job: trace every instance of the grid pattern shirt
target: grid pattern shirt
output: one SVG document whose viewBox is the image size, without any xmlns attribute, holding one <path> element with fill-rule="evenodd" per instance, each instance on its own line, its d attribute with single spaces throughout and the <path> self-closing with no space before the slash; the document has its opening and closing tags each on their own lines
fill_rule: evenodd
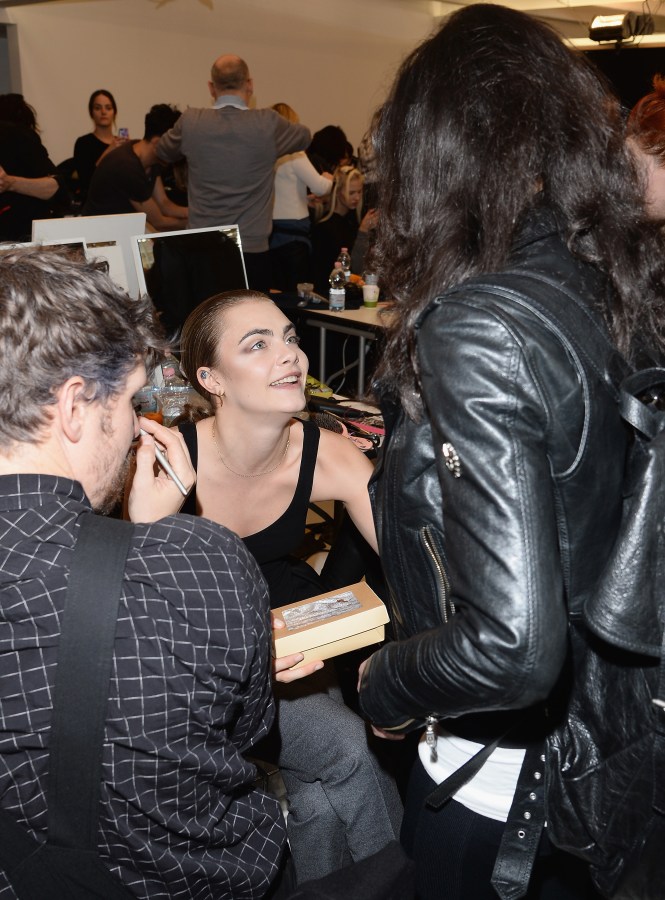
<svg viewBox="0 0 665 900">
<path fill-rule="evenodd" d="M 268 729 L 272 720 L 268 602 L 266 587 L 255 563 L 241 541 L 227 530 L 204 519 L 179 515 L 136 527 L 126 565 L 117 628 L 103 756 L 103 778 L 98 845 L 101 858 L 138 898 L 250 899 L 263 896 L 275 874 L 285 842 L 284 824 L 277 801 L 252 787 L 256 772 L 243 755 Z M 59 632 L 79 517 L 93 513 L 79 483 L 46 475 L 0 476 L 0 805 L 38 837 L 45 837 L 49 731 Z M 0 899 L 16 896 L 0 871 Z"/>
</svg>

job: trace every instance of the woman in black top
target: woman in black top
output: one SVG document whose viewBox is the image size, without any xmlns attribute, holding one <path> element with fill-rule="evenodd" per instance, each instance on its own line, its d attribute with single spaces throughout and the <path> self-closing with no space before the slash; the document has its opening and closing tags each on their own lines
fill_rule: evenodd
<svg viewBox="0 0 665 900">
<path fill-rule="evenodd" d="M 186 320 L 182 336 L 182 369 L 192 384 L 212 406 L 214 415 L 196 424 L 197 466 L 196 510 L 192 510 L 231 528 L 247 541 L 260 563 L 290 554 L 303 540 L 307 503 L 333 499 L 342 501 L 364 538 L 376 550 L 376 540 L 366 485 L 373 468 L 369 461 L 348 439 L 328 430 L 309 438 L 301 420 L 292 418 L 305 407 L 304 389 L 308 365 L 292 323 L 268 297 L 249 290 L 217 295 L 197 307 Z M 301 477 L 308 481 L 298 517 L 283 523 L 283 517 L 293 504 Z M 272 606 L 285 605 L 292 597 L 283 595 L 270 583 Z"/>
<path fill-rule="evenodd" d="M 182 369 L 189 380 L 212 405 L 213 415 L 184 430 L 197 472 L 196 496 L 191 510 L 238 532 L 257 559 L 267 581 L 273 608 L 320 592 L 313 569 L 308 583 L 292 569 L 288 556 L 302 540 L 309 501 L 342 500 L 355 524 L 373 548 L 377 548 L 367 487 L 373 465 L 347 438 L 292 417 L 305 406 L 304 387 L 309 362 L 299 347 L 294 326 L 268 297 L 249 290 L 215 295 L 191 312 L 182 333 Z M 363 860 L 398 836 L 402 807 L 393 781 L 386 775 L 368 747 L 364 722 L 344 704 L 331 671 L 318 662 L 304 671 L 318 673 L 310 678 L 276 685 L 279 733 L 272 736 L 289 800 L 288 830 L 298 881 L 321 877 L 350 861 Z M 296 665 L 302 655 L 295 655 L 289 664 Z"/>
<path fill-rule="evenodd" d="M 57 204 L 64 200 L 56 174 L 56 169 L 41 141 L 34 108 L 26 102 L 21 94 L 10 93 L 0 95 L 0 241 L 29 241 L 31 237 L 32 220 L 58 215 Z"/>
<path fill-rule="evenodd" d="M 96 166 L 102 156 L 111 149 L 125 142 L 126 138 L 121 138 L 114 134 L 117 111 L 116 101 L 109 91 L 101 89 L 93 92 L 90 97 L 88 105 L 89 114 L 94 124 L 93 131 L 78 138 L 75 143 L 73 156 L 78 177 L 81 200 L 85 200 L 90 182 Z"/>
</svg>

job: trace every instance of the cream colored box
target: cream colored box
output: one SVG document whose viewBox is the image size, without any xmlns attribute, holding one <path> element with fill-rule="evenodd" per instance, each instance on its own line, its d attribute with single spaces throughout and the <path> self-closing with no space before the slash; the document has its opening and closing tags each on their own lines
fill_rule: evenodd
<svg viewBox="0 0 665 900">
<path fill-rule="evenodd" d="M 326 659 L 385 640 L 384 626 L 389 620 L 387 609 L 380 599 L 365 582 L 359 582 L 330 593 L 323 594 L 275 609 L 274 613 L 285 621 L 286 628 L 275 630 L 273 636 L 274 657 L 281 657 L 300 652 L 305 655 L 302 663 L 319 659 Z"/>
</svg>

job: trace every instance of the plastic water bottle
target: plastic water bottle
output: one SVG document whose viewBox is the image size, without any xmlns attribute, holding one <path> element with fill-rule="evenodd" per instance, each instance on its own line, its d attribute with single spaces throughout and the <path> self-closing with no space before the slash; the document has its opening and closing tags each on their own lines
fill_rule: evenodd
<svg viewBox="0 0 665 900">
<path fill-rule="evenodd" d="M 164 386 L 183 386 L 188 383 L 182 378 L 178 362 L 173 356 L 168 355 L 161 365 Z"/>
<path fill-rule="evenodd" d="M 340 263 L 347 283 L 350 280 L 351 274 L 351 258 L 347 247 L 342 247 L 339 255 L 337 259 Z"/>
<path fill-rule="evenodd" d="M 329 293 L 329 307 L 330 311 L 342 311 L 345 307 L 345 289 L 346 281 L 341 263 L 338 259 L 334 264 L 334 267 L 329 277 L 330 288 Z"/>
</svg>

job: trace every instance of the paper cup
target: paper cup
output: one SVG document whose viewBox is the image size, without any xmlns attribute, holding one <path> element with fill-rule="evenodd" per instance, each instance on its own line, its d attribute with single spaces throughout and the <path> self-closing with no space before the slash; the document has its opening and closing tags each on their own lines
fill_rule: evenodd
<svg viewBox="0 0 665 900">
<path fill-rule="evenodd" d="M 376 307 L 379 299 L 379 286 L 375 284 L 365 284 L 363 287 L 363 303 L 365 307 L 372 308 Z"/>
</svg>

